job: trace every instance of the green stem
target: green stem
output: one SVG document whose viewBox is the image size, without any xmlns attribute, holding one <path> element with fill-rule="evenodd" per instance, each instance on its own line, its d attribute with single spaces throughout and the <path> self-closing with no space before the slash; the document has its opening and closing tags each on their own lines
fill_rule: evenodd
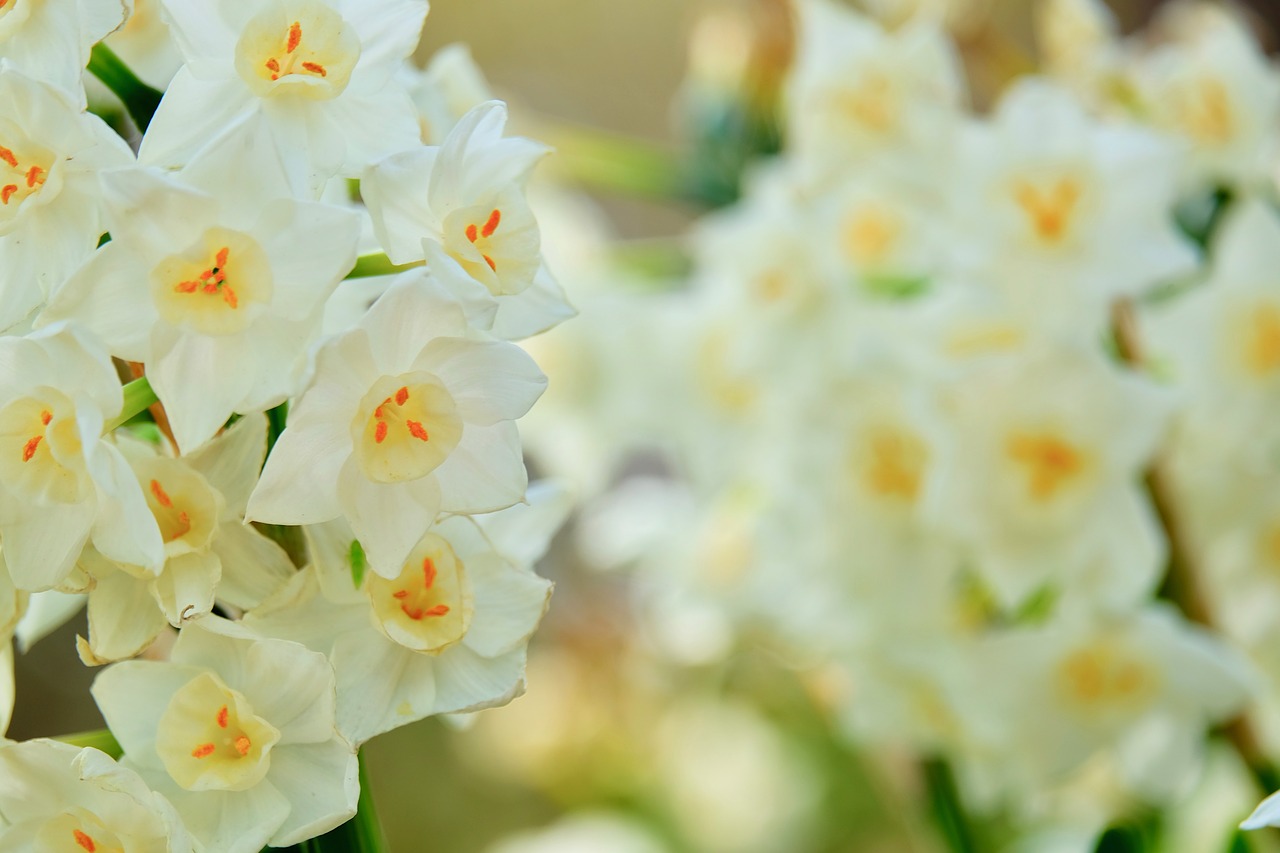
<svg viewBox="0 0 1280 853">
<path fill-rule="evenodd" d="M 145 133 L 150 121 L 161 101 L 164 94 L 141 81 L 114 52 L 103 43 L 98 43 L 92 49 L 88 69 L 94 75 L 121 100 L 139 131 Z"/>
<path fill-rule="evenodd" d="M 156 403 L 158 399 L 147 378 L 144 376 L 130 382 L 123 386 L 123 404 L 120 414 L 106 424 L 104 432 L 108 433 L 132 419 Z"/>
<path fill-rule="evenodd" d="M 973 834 L 966 815 L 949 765 L 939 757 L 923 761 L 922 770 L 928 790 L 930 806 L 939 828 L 947 843 L 948 849 L 956 853 L 976 853 L 977 849 L 973 841 Z"/>
<path fill-rule="evenodd" d="M 402 265 L 393 264 L 384 253 L 373 253 L 358 257 L 354 268 L 347 274 L 346 279 L 353 279 L 377 276 L 390 275 L 406 271 L 423 265 L 420 261 Z"/>
<path fill-rule="evenodd" d="M 57 736 L 56 740 L 78 747 L 93 747 L 105 753 L 114 759 L 119 759 L 124 752 L 110 730 L 102 729 Z"/>
</svg>

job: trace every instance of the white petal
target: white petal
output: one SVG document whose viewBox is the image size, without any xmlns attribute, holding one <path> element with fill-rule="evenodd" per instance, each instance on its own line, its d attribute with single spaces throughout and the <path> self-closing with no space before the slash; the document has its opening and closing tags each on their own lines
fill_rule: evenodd
<svg viewBox="0 0 1280 853">
<path fill-rule="evenodd" d="M 376 735 L 429 716 L 435 707 L 433 658 L 414 653 L 389 640 L 377 630 L 370 628 L 340 637 L 335 644 L 333 654 L 334 667 L 338 675 L 338 725 L 342 734 L 358 746 Z"/>
<path fill-rule="evenodd" d="M 104 556 L 117 562 L 144 567 L 157 573 L 164 561 L 164 544 L 158 527 L 135 476 L 128 463 L 117 448 L 105 442 L 99 442 L 96 453 L 92 459 L 92 474 L 98 487 L 98 512 L 91 534 L 94 547 Z"/>
<path fill-rule="evenodd" d="M 89 504 L 54 504 L 42 507 L 25 507 L 14 517 L 0 524 L 0 539 L 3 543 L 4 557 L 14 584 L 20 589 L 34 592 L 54 587 L 70 572 L 88 537 L 94 516 L 94 505 Z"/>
<path fill-rule="evenodd" d="M 384 159 L 365 171 L 361 179 L 361 194 L 368 208 L 378 242 L 383 246 L 393 263 L 402 264 L 425 258 L 420 241 L 442 227 L 428 206 L 428 189 L 432 170 L 439 152 L 438 148 L 420 148 Z"/>
<path fill-rule="evenodd" d="M 1267 826 L 1280 826 L 1280 791 L 1270 795 L 1261 803 L 1247 819 L 1240 824 L 1240 828 L 1247 830 L 1257 829 Z"/>
<path fill-rule="evenodd" d="M 478 513 L 503 509 L 523 500 L 527 484 L 527 474 L 523 461 L 517 430 L 513 422 L 502 421 L 488 427 L 466 425 L 460 442 L 447 459 L 432 475 L 438 483 L 441 495 L 441 509 L 450 512 Z"/>
<path fill-rule="evenodd" d="M 367 331 L 374 362 L 382 374 L 393 375 L 408 370 L 427 343 L 437 337 L 459 337 L 467 332 L 466 318 L 462 307 L 439 285 L 428 280 L 406 278 L 395 283 L 378 299 L 358 325 Z"/>
<path fill-rule="evenodd" d="M 550 582 L 532 573 L 514 568 L 492 554 L 478 557 L 466 563 L 466 570 L 472 583 L 475 610 L 471 624 L 463 640 L 464 644 L 485 657 L 494 657 L 508 652 L 527 641 L 536 628 L 549 604 L 552 588 Z"/>
<path fill-rule="evenodd" d="M 413 102 L 404 91 L 393 85 L 374 91 L 357 91 L 353 86 L 330 104 L 329 114 L 337 126 L 342 127 L 345 144 L 345 158 L 341 168 L 341 174 L 357 178 L 370 163 L 395 153 L 420 146 L 421 132 Z"/>
<path fill-rule="evenodd" d="M 103 172 L 100 177 L 103 197 L 108 213 L 108 223 L 114 241 L 122 241 L 144 257 L 159 259 L 192 245 L 209 227 L 216 224 L 217 205 L 209 196 L 183 186 L 162 172 L 153 169 L 131 168 Z M 134 287 L 147 287 L 146 282 L 142 282 Z"/>
<path fill-rule="evenodd" d="M 182 627 L 185 623 L 210 613 L 213 607 L 215 591 L 221 575 L 221 564 L 217 555 L 212 553 L 188 553 L 169 559 L 161 575 L 154 580 L 152 590 L 156 601 L 171 624 L 176 627 Z"/>
<path fill-rule="evenodd" d="M 96 579 L 96 583 L 89 596 L 88 612 L 89 642 L 93 655 L 101 661 L 119 660 L 135 656 L 144 650 L 155 638 L 167 623 L 150 592 L 148 581 L 137 578 L 124 571 L 116 571 Z"/>
<path fill-rule="evenodd" d="M 288 798 L 266 779 L 246 791 L 187 791 L 173 784 L 157 784 L 157 780 L 149 779 L 154 787 L 174 805 L 188 830 L 207 850 L 222 853 L 257 853 L 265 846 L 278 827 L 284 823 L 291 808 Z"/>
<path fill-rule="evenodd" d="M 206 80 L 195 77 L 186 65 L 174 76 L 145 134 L 139 150 L 139 162 L 144 165 L 175 168 L 186 165 L 204 147 L 255 115 L 257 100 L 239 77 Z"/>
<path fill-rule="evenodd" d="M 272 449 L 258 483 L 249 499 L 244 520 L 293 525 L 311 524 L 327 521 L 342 513 L 338 495 L 339 470 L 352 453 L 350 433 L 345 425 L 321 422 L 314 422 L 301 425 L 288 425 Z"/>
<path fill-rule="evenodd" d="M 293 321 L 313 315 L 355 263 L 360 235 L 360 217 L 353 211 L 322 204 L 278 199 L 263 204 L 253 233 L 264 235 L 261 244 L 271 263 L 274 292 L 272 302 L 273 312 Z"/>
<path fill-rule="evenodd" d="M 323 743 L 333 737 L 336 699 L 333 669 L 325 656 L 298 643 L 265 639 L 250 644 L 246 656 L 242 682 L 237 686 L 253 706 L 255 713 L 267 720 L 281 732 L 280 745 L 314 743 Z"/>
<path fill-rule="evenodd" d="M 210 337 L 187 331 L 174 334 L 166 327 L 161 326 L 153 337 L 154 361 L 148 365 L 148 377 L 157 396 L 164 405 L 178 446 L 184 452 L 193 451 L 215 435 L 235 410 L 251 386 L 258 365 L 253 363 L 251 351 L 236 339 Z"/>
<path fill-rule="evenodd" d="M 295 569 L 282 547 L 250 526 L 231 520 L 220 525 L 212 547 L 222 564 L 222 577 L 216 593 L 217 598 L 243 610 L 257 606 L 293 576 Z"/>
<path fill-rule="evenodd" d="M 129 361 L 148 361 L 150 357 L 150 330 L 158 318 L 149 292 L 148 272 L 134 252 L 125 243 L 113 241 L 99 249 L 89 261 L 56 290 L 37 322 L 40 326 L 62 319 L 71 319 L 91 330 L 106 343 L 112 354 Z"/>
<path fill-rule="evenodd" d="M 436 697 L 435 713 L 449 713 L 469 711 L 505 704 L 525 691 L 524 677 L 526 656 L 524 647 L 496 658 L 484 658 L 464 645 L 455 645 L 435 658 Z"/>
<path fill-rule="evenodd" d="M 542 480 L 529 485 L 525 504 L 519 504 L 501 512 L 479 517 L 477 521 L 496 550 L 518 566 L 528 567 L 541 558 L 572 509 L 574 501 L 567 488 L 561 482 Z"/>
<path fill-rule="evenodd" d="M 467 423 L 487 426 L 502 420 L 513 420 L 526 414 L 547 386 L 546 378 L 531 357 L 522 349 L 507 342 L 471 340 L 460 338 L 438 338 L 428 343 L 414 363 L 414 368 L 434 373 L 443 379 L 463 418 Z"/>
<path fill-rule="evenodd" d="M 134 765 L 162 769 L 163 765 L 155 750 L 155 738 L 159 720 L 176 692 L 203 671 L 199 668 L 151 661 L 126 661 L 108 666 L 97 674 L 90 691 L 112 733 Z"/>
<path fill-rule="evenodd" d="M 354 460 L 348 460 L 339 477 L 339 497 L 343 512 L 362 546 L 372 569 L 385 577 L 396 577 L 412 549 L 427 531 L 434 520 L 439 508 L 432 477 L 408 483 L 386 484 L 371 482 L 363 476 Z"/>
<path fill-rule="evenodd" d="M 184 459 L 189 466 L 201 474 L 225 499 L 224 519 L 240 516 L 258 478 L 267 450 L 267 418 L 261 413 L 246 415 L 194 453 L 185 455 Z"/>
<path fill-rule="evenodd" d="M 19 651 L 26 653 L 37 643 L 55 631 L 76 615 L 85 604 L 86 596 L 82 594 L 71 594 L 50 590 L 34 593 L 29 597 L 26 611 L 18 622 L 14 632 Z"/>
<path fill-rule="evenodd" d="M 292 845 L 329 831 L 355 815 L 359 794 L 359 769 L 356 755 L 350 746 L 335 738 L 322 743 L 277 746 L 271 756 L 271 764 L 267 778 L 291 803 L 289 815 L 270 840 L 270 845 L 278 847 Z"/>
</svg>

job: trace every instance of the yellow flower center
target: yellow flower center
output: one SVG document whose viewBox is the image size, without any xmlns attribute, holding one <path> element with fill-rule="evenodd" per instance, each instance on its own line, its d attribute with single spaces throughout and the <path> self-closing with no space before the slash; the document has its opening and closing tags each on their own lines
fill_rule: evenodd
<svg viewBox="0 0 1280 853">
<path fill-rule="evenodd" d="M 179 254 L 169 256 L 160 262 L 151 272 L 152 298 L 162 319 L 173 325 L 187 327 L 203 334 L 220 336 L 238 333 L 251 323 L 251 305 L 270 303 L 273 291 L 273 278 L 269 260 L 257 241 L 247 234 L 222 228 L 211 228 L 192 245 Z"/>
<path fill-rule="evenodd" d="M 371 573 L 366 587 L 379 627 L 388 638 L 406 647 L 424 653 L 437 654 L 462 639 L 469 626 L 473 611 L 472 596 L 463 565 L 446 540 L 430 533 L 415 549 L 397 577 L 392 581 Z"/>
<path fill-rule="evenodd" d="M 0 223 L 9 221 L 17 217 L 25 200 L 41 193 L 49 180 L 56 157 L 54 153 L 28 138 L 16 124 L 0 118 Z"/>
<path fill-rule="evenodd" d="M 175 693 L 160 719 L 156 740 L 157 752 L 166 769 L 177 784 L 188 790 L 245 790 L 254 786 L 265 777 L 270 765 L 270 751 L 280 738 L 280 732 L 269 723 L 256 715 L 243 695 L 231 689 L 214 673 L 204 673 L 193 679 Z"/>
<path fill-rule="evenodd" d="M 1222 146 L 1230 143 L 1236 132 L 1236 123 L 1229 92 L 1222 82 L 1215 78 L 1201 78 L 1177 93 L 1173 98 L 1175 115 L 1175 120 L 1194 141 L 1209 146 Z"/>
<path fill-rule="evenodd" d="M 50 389 L 39 389 L 39 396 L 19 398 L 0 409 L 0 478 L 10 490 L 38 502 L 72 503 L 81 499 L 89 483 L 84 467 L 81 441 L 73 404 L 60 392 Z"/>
<path fill-rule="evenodd" d="M 1084 191 L 1077 180 L 1070 178 L 1060 178 L 1055 180 L 1037 184 L 1025 179 L 1013 182 L 1013 199 L 1025 216 L 1033 235 L 1042 242 L 1052 244 L 1061 243 L 1067 236 L 1075 219 Z"/>
<path fill-rule="evenodd" d="M 1017 433 L 1008 438 L 1005 449 L 1009 457 L 1025 470 L 1028 492 L 1032 499 L 1039 502 L 1047 502 L 1052 500 L 1080 478 L 1087 468 L 1087 456 L 1071 443 L 1052 433 Z"/>
<path fill-rule="evenodd" d="M 870 205 L 851 214 L 847 219 L 842 234 L 842 247 L 848 259 L 861 268 L 875 267 L 884 264 L 897 244 L 904 230 L 902 220 L 891 211 L 879 205 Z"/>
<path fill-rule="evenodd" d="M 1112 644 L 1099 642 L 1075 650 L 1061 661 L 1056 668 L 1055 677 L 1059 692 L 1075 708 L 1087 711 L 1107 709 L 1123 710 L 1140 708 L 1145 705 L 1158 690 L 1160 679 L 1149 663 Z"/>
<path fill-rule="evenodd" d="M 1244 318 L 1244 332 L 1239 338 L 1242 358 L 1246 372 L 1256 378 L 1262 378 L 1272 375 L 1280 366 L 1280 305 L 1268 302 L 1263 302 L 1256 305 Z"/>
<path fill-rule="evenodd" d="M 83 809 L 71 808 L 45 822 L 36 834 L 34 848 L 45 853 L 124 853 L 125 848 L 119 838 L 104 826 L 97 816 Z"/>
<path fill-rule="evenodd" d="M 909 504 L 915 502 L 921 490 L 930 456 L 927 444 L 915 433 L 898 425 L 881 425 L 868 430 L 857 442 L 854 455 L 855 475 L 865 490 L 876 497 Z"/>
<path fill-rule="evenodd" d="M 364 474 L 373 481 L 386 483 L 413 480 L 427 475 L 445 461 L 459 442 L 462 432 L 462 423 L 452 396 L 436 376 L 428 373 L 414 373 L 395 377 L 382 377 L 363 398 L 352 426 L 356 458 Z"/>
<path fill-rule="evenodd" d="M 222 509 L 221 500 L 201 475 L 178 460 L 160 457 L 135 463 L 135 471 L 143 488 L 147 503 L 159 527 L 167 557 L 206 550 L 213 539 Z"/>
<path fill-rule="evenodd" d="M 330 99 L 342 93 L 360 56 L 360 42 L 354 31 L 335 10 L 315 0 L 296 0 L 283 8 L 264 11 L 249 22 L 237 43 L 235 59 L 237 71 L 255 94 L 264 97 L 274 97 L 287 94 L 316 99 Z"/>
<path fill-rule="evenodd" d="M 889 134 L 899 123 L 899 102 L 892 82 L 886 75 L 876 72 L 868 72 L 863 75 L 858 85 L 841 88 L 834 93 L 833 100 L 837 110 L 850 120 L 864 129 L 878 135 Z"/>
</svg>

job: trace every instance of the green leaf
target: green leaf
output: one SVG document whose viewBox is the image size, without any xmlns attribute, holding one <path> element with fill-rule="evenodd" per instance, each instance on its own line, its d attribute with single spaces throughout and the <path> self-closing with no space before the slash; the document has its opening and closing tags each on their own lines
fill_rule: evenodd
<svg viewBox="0 0 1280 853">
<path fill-rule="evenodd" d="M 361 587 L 367 564 L 365 555 L 362 546 L 358 540 L 352 540 L 348 555 L 353 584 L 358 589 Z"/>
<path fill-rule="evenodd" d="M 123 751 L 113 734 L 108 729 L 100 729 L 58 736 L 56 740 L 81 748 L 88 747 L 95 748 L 118 760 L 123 755 Z"/>
<path fill-rule="evenodd" d="M 393 264 L 384 253 L 371 253 L 357 258 L 356 263 L 352 270 L 346 275 L 346 279 L 354 279 L 395 274 L 423 266 L 422 262 L 417 262 L 401 265 Z"/>
<path fill-rule="evenodd" d="M 119 415 L 105 425 L 104 433 L 108 433 L 132 419 L 156 403 L 158 399 L 145 376 L 123 385 L 123 406 Z"/>
</svg>

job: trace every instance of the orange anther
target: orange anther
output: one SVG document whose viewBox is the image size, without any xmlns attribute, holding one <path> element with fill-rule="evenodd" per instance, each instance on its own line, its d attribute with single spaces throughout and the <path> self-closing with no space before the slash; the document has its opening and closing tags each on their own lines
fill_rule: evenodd
<svg viewBox="0 0 1280 853">
<path fill-rule="evenodd" d="M 465 230 L 465 233 L 469 241 L 473 243 L 478 239 L 478 230 L 476 224 L 469 224 Z"/>
<path fill-rule="evenodd" d="M 295 21 L 290 25 L 286 50 L 287 53 L 293 53 L 300 44 L 302 36 L 302 31 L 300 22 Z"/>
<path fill-rule="evenodd" d="M 172 501 L 157 479 L 150 480 L 149 487 L 157 502 L 163 507 L 168 508 L 172 506 Z"/>
<path fill-rule="evenodd" d="M 40 419 L 42 424 L 46 426 L 51 422 L 52 418 L 52 413 L 46 410 L 41 412 Z"/>
<path fill-rule="evenodd" d="M 482 257 L 491 269 L 496 273 L 496 263 L 491 257 L 487 255 L 483 255 Z"/>
<path fill-rule="evenodd" d="M 303 62 L 302 66 L 305 70 L 323 77 L 327 77 L 327 71 L 324 66 L 313 62 Z"/>
<path fill-rule="evenodd" d="M 437 574 L 437 570 L 432 559 L 428 557 L 423 560 L 424 587 L 430 589 L 434 584 Z"/>
<path fill-rule="evenodd" d="M 406 420 L 406 426 L 411 435 L 415 438 L 422 441 L 428 441 L 429 437 L 427 431 L 419 421 Z"/>
<path fill-rule="evenodd" d="M 43 184 L 44 180 L 44 170 L 38 166 L 33 166 L 26 172 L 26 183 L 29 188 L 34 188 L 37 183 Z"/>
<path fill-rule="evenodd" d="M 447 605 L 437 605 L 425 610 L 418 608 L 411 608 L 406 605 L 402 605 L 402 611 L 413 620 L 419 621 L 427 617 L 435 617 L 442 616 L 448 613 L 450 609 Z"/>
<path fill-rule="evenodd" d="M 186 511 L 181 511 L 178 516 L 179 528 L 175 537 L 173 538 L 177 538 L 190 531 L 191 527 L 189 516 Z"/>
<path fill-rule="evenodd" d="M 194 280 L 182 282 L 175 286 L 174 291 L 181 293 L 191 293 L 195 291 L 199 285 L 199 282 Z"/>
<path fill-rule="evenodd" d="M 89 835 L 78 829 L 72 831 L 75 843 L 89 853 L 93 853 L 97 850 L 95 841 Z M 0 7 L 4 6 L 4 0 L 0 0 Z"/>
<path fill-rule="evenodd" d="M 242 735 L 233 742 L 236 750 L 242 757 L 247 755 L 251 748 L 251 740 L 246 736 Z"/>
<path fill-rule="evenodd" d="M 387 434 L 387 425 L 385 421 L 380 421 L 376 424 L 375 431 L 375 442 L 379 444 L 383 443 L 385 441 Z"/>
<path fill-rule="evenodd" d="M 223 299 L 230 308 L 235 309 L 238 307 L 238 299 L 233 289 L 229 286 L 223 286 Z"/>
<path fill-rule="evenodd" d="M 501 211 L 495 208 L 491 213 L 486 223 L 481 231 L 481 236 L 488 237 L 492 235 L 498 227 L 501 219 Z"/>
<path fill-rule="evenodd" d="M 17 168 L 18 164 L 16 157 L 10 149 L 0 146 L 0 160 L 6 163 L 13 168 Z"/>
<path fill-rule="evenodd" d="M 43 439 L 43 435 L 37 435 L 28 440 L 24 446 L 22 454 L 22 461 L 26 462 L 31 460 L 36 452 L 38 446 Z"/>
<path fill-rule="evenodd" d="M 224 705 L 219 710 L 216 715 L 216 721 L 218 726 L 222 728 L 227 728 L 228 724 L 229 708 Z"/>
<path fill-rule="evenodd" d="M 275 58 L 271 58 L 265 63 L 265 67 L 275 75 L 277 75 L 280 71 L 280 66 L 278 62 Z M 272 79 L 277 79 L 274 75 Z"/>
<path fill-rule="evenodd" d="M 4 186 L 0 191 L 0 203 L 8 204 L 11 196 L 18 190 L 18 186 L 14 184 L 9 184 Z"/>
<path fill-rule="evenodd" d="M 436 617 L 446 615 L 450 610 L 449 606 L 441 604 L 432 607 L 424 612 L 422 616 L 431 617 Z"/>
<path fill-rule="evenodd" d="M 214 294 L 218 292 L 219 288 L 217 283 L 206 280 L 202 288 L 202 291 L 208 294 Z"/>
<path fill-rule="evenodd" d="M 201 759 L 210 755 L 215 751 L 215 745 L 212 743 L 207 743 L 198 746 L 193 750 L 191 754 L 193 758 Z"/>
<path fill-rule="evenodd" d="M 394 396 L 395 401 L 398 406 L 403 406 L 409 397 L 409 392 L 406 386 L 397 390 Z"/>
<path fill-rule="evenodd" d="M 225 267 L 227 263 L 229 254 L 229 247 L 222 247 L 217 253 L 215 259 L 215 264 L 218 269 Z"/>
<path fill-rule="evenodd" d="M 410 591 L 406 590 L 399 590 L 393 593 L 393 597 L 398 599 L 402 599 L 407 597 Z"/>
</svg>

